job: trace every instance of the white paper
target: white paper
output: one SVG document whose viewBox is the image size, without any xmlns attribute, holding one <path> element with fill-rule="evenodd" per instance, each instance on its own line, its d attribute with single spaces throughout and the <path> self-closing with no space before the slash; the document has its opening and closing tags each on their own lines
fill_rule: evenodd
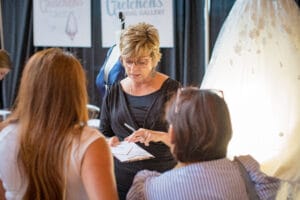
<svg viewBox="0 0 300 200">
<path fill-rule="evenodd" d="M 110 148 L 113 154 L 116 158 L 122 162 L 129 162 L 141 160 L 154 158 L 154 156 L 136 144 L 134 143 L 130 143 L 126 141 L 122 141 L 119 145 Z"/>
</svg>

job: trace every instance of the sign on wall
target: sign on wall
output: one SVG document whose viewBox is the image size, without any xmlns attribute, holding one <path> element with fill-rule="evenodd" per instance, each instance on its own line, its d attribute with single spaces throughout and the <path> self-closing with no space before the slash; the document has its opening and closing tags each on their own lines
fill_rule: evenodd
<svg viewBox="0 0 300 200">
<path fill-rule="evenodd" d="M 121 29 L 121 23 L 119 19 L 119 12 L 122 12 L 125 17 L 125 27 L 131 24 L 135 24 L 139 22 L 146 22 L 154 25 L 159 31 L 161 47 L 174 47 L 173 30 L 173 0 L 108 0 L 101 0 L 102 43 L 102 47 L 109 47 L 116 43 L 118 33 Z"/>
<path fill-rule="evenodd" d="M 34 46 L 49 46 L 72 47 L 91 47 L 91 4 L 90 0 L 33 0 L 33 8 L 34 16 L 33 20 L 34 24 L 33 31 L 34 29 Z"/>
</svg>

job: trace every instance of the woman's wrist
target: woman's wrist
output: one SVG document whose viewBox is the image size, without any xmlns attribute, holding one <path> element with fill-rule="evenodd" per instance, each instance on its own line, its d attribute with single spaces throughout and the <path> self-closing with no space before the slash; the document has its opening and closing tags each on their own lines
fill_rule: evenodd
<svg viewBox="0 0 300 200">
<path fill-rule="evenodd" d="M 167 132 L 155 131 L 150 131 L 150 134 L 153 134 L 153 139 L 154 137 L 153 141 L 156 142 L 162 142 L 168 146 L 170 146 L 170 141 L 169 136 Z M 151 135 L 150 137 L 152 137 Z"/>
<path fill-rule="evenodd" d="M 131 134 L 131 135 L 125 138 L 126 141 L 131 142 L 139 142 L 143 143 L 147 146 L 149 146 L 150 142 L 162 142 L 169 146 L 170 146 L 170 142 L 169 138 L 168 133 L 164 132 L 145 129 L 141 128 L 139 129 Z"/>
</svg>

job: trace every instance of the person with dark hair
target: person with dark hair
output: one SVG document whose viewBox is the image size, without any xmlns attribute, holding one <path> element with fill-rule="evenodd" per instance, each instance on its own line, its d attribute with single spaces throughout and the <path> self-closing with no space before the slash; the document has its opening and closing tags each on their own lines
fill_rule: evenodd
<svg viewBox="0 0 300 200">
<path fill-rule="evenodd" d="M 0 80 L 4 80 L 3 79 L 9 72 L 12 68 L 12 63 L 9 55 L 6 50 L 1 49 L 0 52 Z"/>
<path fill-rule="evenodd" d="M 0 109 L 3 108 L 3 102 L 2 85 L 2 81 L 7 74 L 11 71 L 12 67 L 12 63 L 9 55 L 7 51 L 3 49 L 0 49 L 0 82 L 0 96 L 1 94 L 0 101 Z"/>
<path fill-rule="evenodd" d="M 145 199 L 150 200 L 207 200 L 214 199 L 235 200 L 248 199 L 245 182 L 240 173 L 237 163 L 226 158 L 228 144 L 232 136 L 232 129 L 229 111 L 221 92 L 216 90 L 203 90 L 193 87 L 186 87 L 188 88 L 179 89 L 176 95 L 172 98 L 167 107 L 166 118 L 169 124 L 168 136 L 171 150 L 178 163 L 176 168 L 163 173 L 154 171 L 144 170 L 138 172 L 134 179 L 133 184 L 127 195 L 127 200 L 141 200 Z M 267 176 L 259 170 L 259 164 L 250 156 L 241 156 L 236 158 L 245 167 L 255 186 L 255 191 L 260 199 L 266 199 L 273 198 L 279 185 L 278 179 Z"/>
<path fill-rule="evenodd" d="M 103 135 L 96 129 L 87 126 L 88 119 L 86 81 L 85 73 L 81 64 L 73 55 L 58 48 L 51 48 L 37 52 L 30 58 L 25 67 L 22 76 L 19 90 L 14 108 L 10 116 L 4 121 L 0 123 L 0 199 L 47 200 L 56 200 L 111 199 L 117 199 L 116 185 L 113 170 L 113 164 L 111 152 Z"/>
<path fill-rule="evenodd" d="M 147 160 L 142 160 L 131 162 L 121 162 L 115 158 L 115 172 L 119 196 L 120 200 L 125 199 L 135 174 L 139 171 L 143 169 L 155 170 L 161 172 L 165 171 L 174 167 L 176 162 L 171 153 L 169 147 L 162 142 L 167 134 L 167 123 L 164 117 L 164 108 L 166 103 L 177 90 L 181 86 L 179 82 L 156 70 L 157 65 L 161 58 L 159 38 L 158 30 L 153 25 L 145 23 L 140 23 L 135 25 L 129 26 L 121 32 L 119 48 L 120 46 L 121 61 L 125 69 L 127 77 L 118 82 L 114 83 L 109 89 L 105 97 L 101 108 L 100 125 L 100 130 L 105 135 L 110 138 L 109 142 L 111 146 L 117 145 L 131 134 L 136 135 L 147 136 L 149 137 L 139 137 L 141 141 L 136 141 L 139 146 L 152 154 L 155 158 Z M 144 145 L 144 139 L 148 138 L 159 133 L 161 137 L 149 144 Z M 126 123 L 133 128 L 125 127 Z"/>
</svg>

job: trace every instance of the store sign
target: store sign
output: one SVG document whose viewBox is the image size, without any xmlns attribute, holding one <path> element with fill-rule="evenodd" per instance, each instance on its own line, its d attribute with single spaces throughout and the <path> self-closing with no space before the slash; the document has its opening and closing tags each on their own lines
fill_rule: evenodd
<svg viewBox="0 0 300 200">
<path fill-rule="evenodd" d="M 119 13 L 122 12 L 125 18 L 125 27 L 129 25 L 138 23 L 139 22 L 146 22 L 154 25 L 159 31 L 161 47 L 174 47 L 173 30 L 173 0 L 101 0 L 102 43 L 102 47 L 109 47 L 116 43 L 118 35 L 122 27 L 121 22 L 119 18 Z"/>
<path fill-rule="evenodd" d="M 71 47 L 91 47 L 91 4 L 90 0 L 33 0 L 33 8 L 34 16 L 33 20 L 34 24 L 34 46 L 48 46 Z"/>
</svg>

